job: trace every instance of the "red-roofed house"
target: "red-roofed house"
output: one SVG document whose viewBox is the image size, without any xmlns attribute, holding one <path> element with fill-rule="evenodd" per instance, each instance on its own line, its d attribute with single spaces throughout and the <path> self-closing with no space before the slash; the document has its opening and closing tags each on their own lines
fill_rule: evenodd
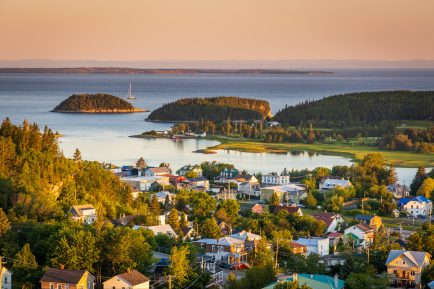
<svg viewBox="0 0 434 289">
<path fill-rule="evenodd" d="M 323 212 L 319 212 L 312 215 L 317 221 L 323 221 L 326 225 L 327 228 L 325 233 L 336 232 L 339 225 L 339 224 L 344 222 L 344 220 L 341 215 L 334 213 Z"/>
<path fill-rule="evenodd" d="M 293 254 L 306 255 L 307 253 L 307 249 L 306 245 L 301 244 L 296 242 L 291 242 L 289 245 L 290 250 Z"/>
</svg>

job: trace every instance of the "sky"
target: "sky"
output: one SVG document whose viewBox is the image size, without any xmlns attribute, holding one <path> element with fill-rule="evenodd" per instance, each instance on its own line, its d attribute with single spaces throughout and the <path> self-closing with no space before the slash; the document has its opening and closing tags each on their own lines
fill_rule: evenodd
<svg viewBox="0 0 434 289">
<path fill-rule="evenodd" d="M 428 0 L 134 0 L 0 0 L 0 60 L 36 59 L 89 60 L 111 61 L 162 60 L 237 60 L 322 59 L 345 60 L 351 59 L 364 60 L 434 60 L 434 0 Z"/>
</svg>

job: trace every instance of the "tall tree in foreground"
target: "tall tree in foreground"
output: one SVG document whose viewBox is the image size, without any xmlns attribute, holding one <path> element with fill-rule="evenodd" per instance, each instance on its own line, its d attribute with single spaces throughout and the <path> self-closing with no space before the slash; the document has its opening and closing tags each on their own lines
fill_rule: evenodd
<svg viewBox="0 0 434 289">
<path fill-rule="evenodd" d="M 423 166 L 420 166 L 417 171 L 415 176 L 410 186 L 410 191 L 411 195 L 415 196 L 417 193 L 417 192 L 422 185 L 424 181 L 427 177 L 425 169 Z"/>
<path fill-rule="evenodd" d="M 188 277 L 190 269 L 190 262 L 188 257 L 189 255 L 189 250 L 187 246 L 183 246 L 179 247 L 174 246 L 171 250 L 170 257 L 170 264 L 167 270 L 167 274 L 172 276 L 172 280 L 181 286 L 184 286 L 188 280 Z"/>
</svg>

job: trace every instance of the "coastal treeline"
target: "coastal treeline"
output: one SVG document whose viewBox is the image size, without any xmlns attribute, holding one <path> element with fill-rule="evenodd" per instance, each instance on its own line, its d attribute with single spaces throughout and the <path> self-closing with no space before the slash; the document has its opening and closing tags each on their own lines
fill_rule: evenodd
<svg viewBox="0 0 434 289">
<path fill-rule="evenodd" d="M 270 106 L 268 102 L 263 100 L 243 98 L 230 96 L 220 96 L 222 97 L 198 98 L 185 98 L 177 100 L 177 101 L 165 104 L 161 107 L 155 110 L 149 115 L 148 120 L 157 121 L 197 121 L 206 120 L 216 122 L 221 122 L 228 119 L 237 120 L 263 120 L 265 117 L 270 116 Z"/>
<path fill-rule="evenodd" d="M 55 112 L 81 112 L 86 111 L 90 112 L 95 111 L 95 112 L 102 111 L 134 111 L 135 109 L 133 105 L 127 101 L 115 96 L 108 94 L 99 93 L 97 94 L 75 94 L 63 101 L 57 106 L 52 110 Z"/>
<path fill-rule="evenodd" d="M 326 97 L 320 100 L 310 101 L 306 101 L 297 105 L 284 108 L 274 116 L 274 120 L 287 124 L 295 126 L 307 126 L 311 124 L 317 127 L 330 128 L 367 127 L 377 125 L 383 125 L 394 121 L 403 120 L 427 120 L 434 117 L 434 91 L 381 91 L 379 92 L 369 92 L 351 93 Z"/>
</svg>

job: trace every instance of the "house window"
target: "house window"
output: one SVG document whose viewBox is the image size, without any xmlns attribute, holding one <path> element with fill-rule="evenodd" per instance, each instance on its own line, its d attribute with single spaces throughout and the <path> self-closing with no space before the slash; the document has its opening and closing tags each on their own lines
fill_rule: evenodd
<svg viewBox="0 0 434 289">
<path fill-rule="evenodd" d="M 54 289 L 54 284 L 51 283 L 50 285 L 50 289 Z"/>
<path fill-rule="evenodd" d="M 58 289 L 62 289 L 62 285 L 60 284 L 58 284 Z"/>
<path fill-rule="evenodd" d="M 112 289 L 116 289 L 115 285 L 114 287 L 113 285 Z"/>
<path fill-rule="evenodd" d="M 216 247 L 215 249 L 215 245 L 212 245 L 212 251 L 215 251 Z"/>
<path fill-rule="evenodd" d="M 411 276 L 415 276 L 415 271 L 411 271 Z"/>
<path fill-rule="evenodd" d="M 404 266 L 406 264 L 404 260 L 402 263 Z"/>
<path fill-rule="evenodd" d="M 6 276 L 4 279 L 4 284 L 7 284 L 8 282 L 8 280 Z"/>
</svg>

